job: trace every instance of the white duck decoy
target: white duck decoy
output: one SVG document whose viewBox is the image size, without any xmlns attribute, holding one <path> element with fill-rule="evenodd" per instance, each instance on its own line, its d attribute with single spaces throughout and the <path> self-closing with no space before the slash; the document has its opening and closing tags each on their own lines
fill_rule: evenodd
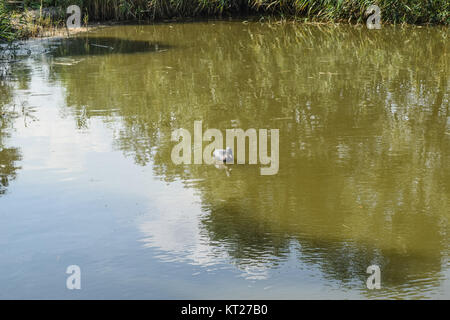
<svg viewBox="0 0 450 320">
<path fill-rule="evenodd" d="M 227 149 L 218 149 L 214 150 L 213 154 L 213 158 L 217 161 L 225 162 L 228 163 L 232 163 L 233 161 L 233 153 L 231 148 L 229 147 L 225 148 Z"/>
</svg>

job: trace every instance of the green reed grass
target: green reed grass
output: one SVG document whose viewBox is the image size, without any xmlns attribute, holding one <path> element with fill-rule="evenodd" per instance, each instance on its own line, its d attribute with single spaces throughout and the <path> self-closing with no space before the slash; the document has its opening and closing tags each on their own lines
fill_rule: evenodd
<svg viewBox="0 0 450 320">
<path fill-rule="evenodd" d="M 11 21 L 11 17 L 9 12 L 6 7 L 4 2 L 0 1 L 0 41 L 10 41 L 14 39 L 16 33 L 12 25 Z"/>
<path fill-rule="evenodd" d="M 268 14 L 334 21 L 348 20 L 356 22 L 364 21 L 364 11 L 372 4 L 376 4 L 381 8 L 384 21 L 395 23 L 437 23 L 448 24 L 449 20 L 450 2 L 446 0 L 43 0 L 43 6 L 67 6 L 71 4 L 77 4 L 85 8 L 91 18 L 97 20 L 149 19 L 181 17 L 211 16 L 245 14 Z M 24 0 L 27 6 L 36 8 L 40 6 L 41 0 Z"/>
<path fill-rule="evenodd" d="M 151 20 L 181 18 L 210 17 L 222 17 L 242 15 L 269 15 L 277 17 L 299 19 L 310 21 L 321 21 L 340 22 L 344 21 L 360 23 L 366 21 L 365 11 L 370 5 L 375 4 L 381 8 L 383 22 L 394 23 L 427 24 L 449 24 L 450 1 L 446 0 L 24 0 L 24 8 L 36 9 L 53 6 L 65 8 L 72 4 L 80 5 L 84 15 L 95 21 L 118 20 Z M 7 39 L 14 37 L 14 33 L 6 15 L 9 9 L 3 4 L 0 8 L 0 37 Z M 0 0 L 4 4 L 6 0 Z"/>
<path fill-rule="evenodd" d="M 372 4 L 376 4 L 382 9 L 383 21 L 394 23 L 409 23 L 418 24 L 431 23 L 448 24 L 450 5 L 448 0 L 324 0 L 84 0 L 82 4 L 86 7 L 90 17 L 95 20 L 113 19 L 117 20 L 130 19 L 161 19 L 179 17 L 217 16 L 227 16 L 239 14 L 267 14 L 291 17 L 298 17 L 313 20 L 361 22 L 365 20 L 364 12 Z"/>
</svg>

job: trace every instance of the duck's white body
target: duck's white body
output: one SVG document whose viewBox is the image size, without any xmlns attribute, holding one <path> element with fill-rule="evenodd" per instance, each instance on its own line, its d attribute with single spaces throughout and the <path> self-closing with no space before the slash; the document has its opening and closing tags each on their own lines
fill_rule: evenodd
<svg viewBox="0 0 450 320">
<path fill-rule="evenodd" d="M 225 148 L 227 149 L 218 149 L 214 150 L 213 155 L 214 159 L 217 161 L 225 162 L 228 163 L 232 163 L 233 161 L 233 153 L 231 148 L 229 147 Z"/>
</svg>

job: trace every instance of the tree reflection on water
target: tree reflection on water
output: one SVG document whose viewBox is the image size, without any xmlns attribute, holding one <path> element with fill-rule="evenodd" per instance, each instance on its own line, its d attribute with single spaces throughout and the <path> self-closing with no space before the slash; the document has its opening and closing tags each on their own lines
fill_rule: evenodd
<svg viewBox="0 0 450 320">
<path fill-rule="evenodd" d="M 89 117 L 102 117 L 115 132 L 114 146 L 133 158 L 137 165 L 151 165 L 156 175 L 166 182 L 181 181 L 185 187 L 198 190 L 204 214 L 199 217 L 199 233 L 210 247 L 221 248 L 237 266 L 255 265 L 274 269 L 294 251 L 304 264 L 318 265 L 326 276 L 345 282 L 366 279 L 366 267 L 375 263 L 381 266 L 384 284 L 389 288 L 409 284 L 403 290 L 415 288 L 424 292 L 441 281 L 448 261 L 448 222 L 450 183 L 450 147 L 448 101 L 448 44 L 444 30 L 436 28 L 385 28 L 382 33 L 351 27 L 250 24 L 244 27 L 240 24 L 224 23 L 211 28 L 206 24 L 178 25 L 172 29 L 139 26 L 115 28 L 104 31 L 108 38 L 122 37 L 177 43 L 181 50 L 93 56 L 73 66 L 53 66 L 55 77 L 67 90 L 66 102 L 79 123 L 86 124 Z M 205 128 L 227 129 L 235 122 L 242 128 L 280 128 L 280 172 L 274 177 L 262 177 L 254 167 L 236 166 L 228 179 L 222 172 L 207 166 L 175 166 L 169 158 L 173 144 L 170 140 L 172 131 L 181 127 L 192 131 L 194 120 L 202 120 Z M 188 242 L 184 247 L 189 257 L 190 247 Z M 160 225 L 161 230 L 171 225 Z"/>
</svg>

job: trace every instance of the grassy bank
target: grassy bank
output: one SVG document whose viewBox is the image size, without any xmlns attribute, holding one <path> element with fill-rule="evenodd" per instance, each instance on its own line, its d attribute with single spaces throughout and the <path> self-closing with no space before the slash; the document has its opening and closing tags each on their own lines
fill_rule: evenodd
<svg viewBox="0 0 450 320">
<path fill-rule="evenodd" d="M 17 30 L 14 29 L 11 22 L 10 13 L 7 9 L 4 2 L 0 2 L 0 40 L 9 41 L 14 39 L 17 35 Z"/>
<path fill-rule="evenodd" d="M 279 16 L 305 18 L 315 20 L 360 22 L 365 21 L 364 12 L 372 4 L 378 5 L 381 9 L 384 21 L 394 23 L 410 23 L 414 24 L 435 23 L 449 23 L 449 0 L 315 0 L 169 0 L 85 0 L 80 2 L 86 7 L 90 17 L 96 19 L 159 19 L 179 17 L 212 16 L 222 15 L 226 16 L 240 14 L 269 14 Z"/>
<path fill-rule="evenodd" d="M 23 28 L 15 26 L 11 23 L 11 12 L 21 13 L 31 10 L 40 10 L 40 8 L 57 7 L 62 8 L 62 13 L 69 5 L 76 4 L 82 8 L 85 21 L 130 20 L 141 20 L 152 21 L 160 19 L 208 17 L 223 17 L 239 15 L 270 15 L 283 18 L 295 18 L 310 21 L 346 21 L 354 23 L 361 23 L 365 21 L 365 10 L 372 4 L 378 5 L 381 9 L 383 22 L 394 23 L 427 24 L 449 24 L 450 5 L 448 0 L 310 0 L 24 0 L 20 6 L 16 4 L 8 5 L 7 0 L 0 0 L 0 39 L 9 40 L 18 36 Z M 51 17 L 57 22 L 40 20 L 37 25 L 46 24 L 60 24 L 64 17 Z M 25 24 L 31 24 L 28 20 Z M 22 32 L 23 36 L 28 32 Z"/>
</svg>

